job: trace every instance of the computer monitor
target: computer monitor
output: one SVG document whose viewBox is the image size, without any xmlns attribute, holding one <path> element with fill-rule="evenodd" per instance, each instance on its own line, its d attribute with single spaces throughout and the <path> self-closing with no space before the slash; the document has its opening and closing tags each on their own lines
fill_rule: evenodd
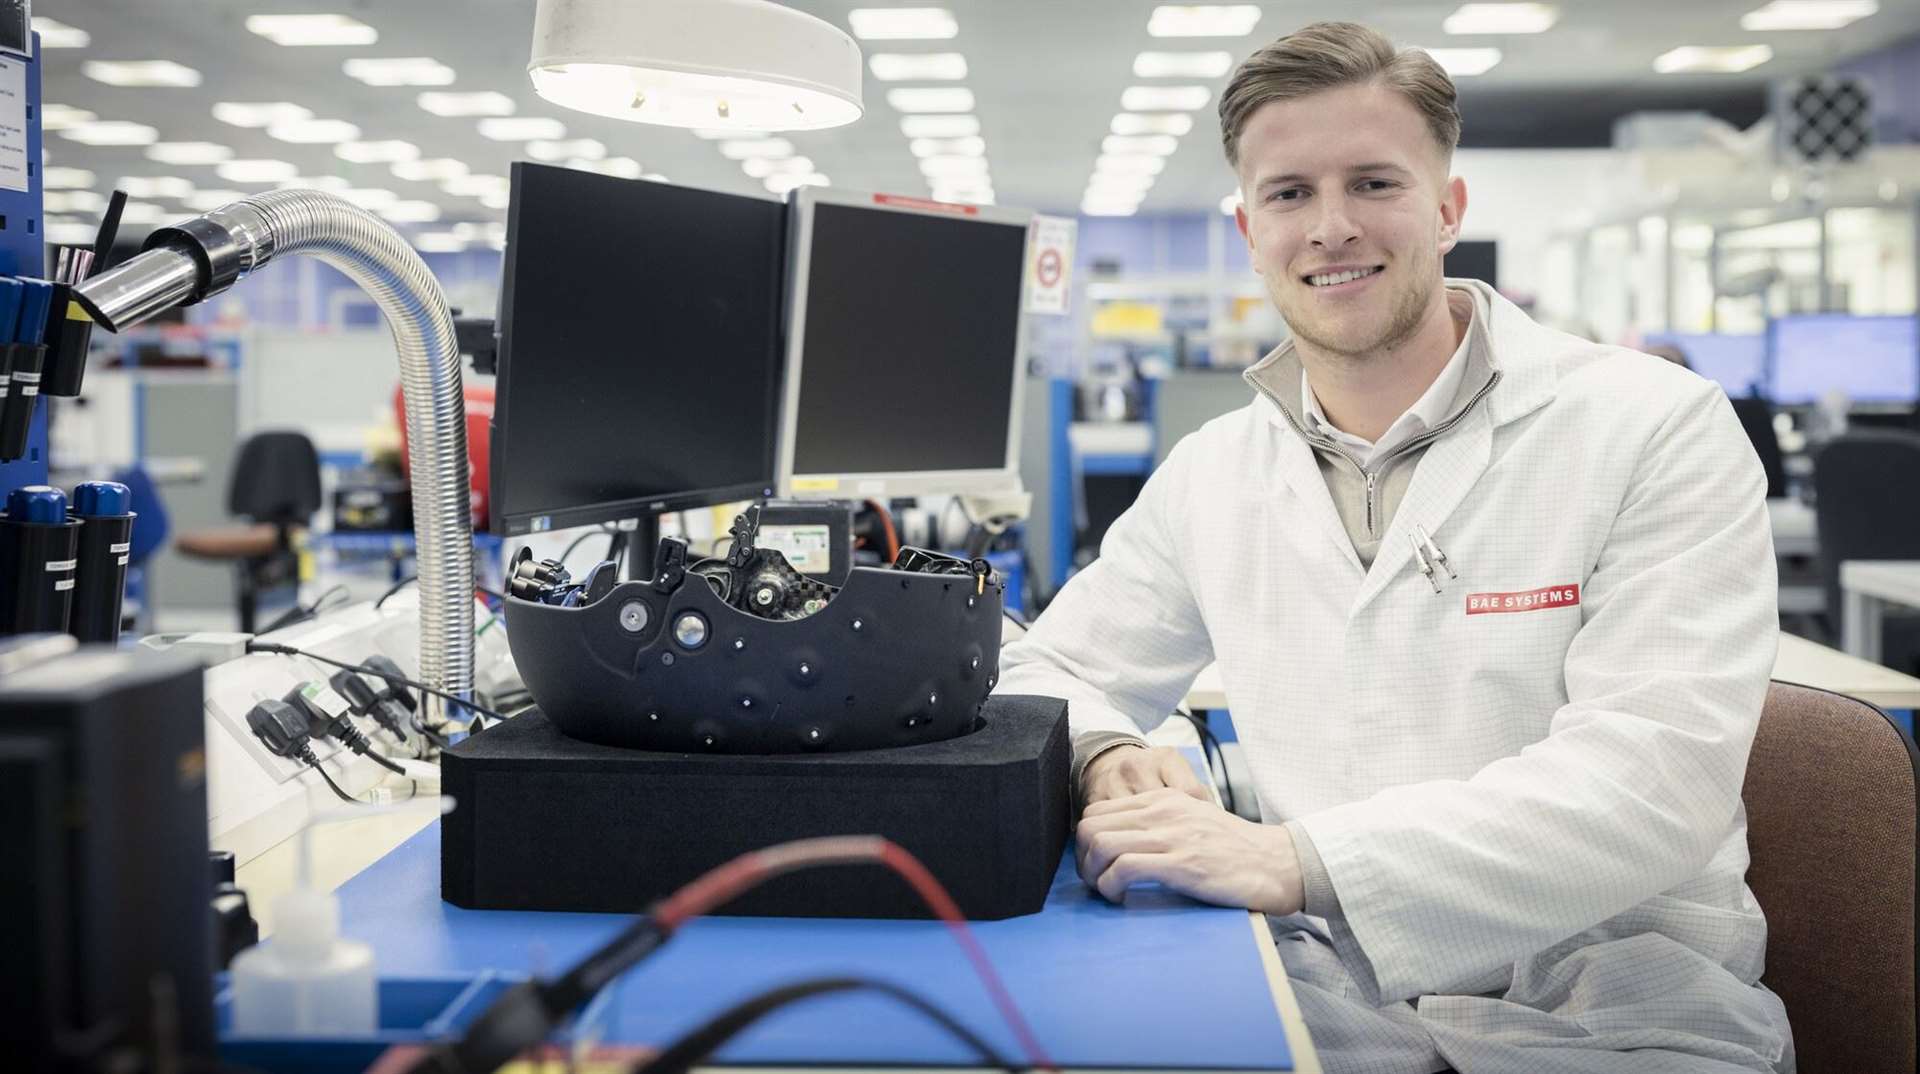
<svg viewBox="0 0 1920 1074">
<path fill-rule="evenodd" d="M 514 166 L 501 303 L 496 412 L 492 431 L 491 504 L 496 532 L 517 535 L 770 495 L 774 482 L 775 413 L 778 400 L 780 306 L 785 259 L 786 209 L 779 201 L 518 162 Z"/>
<path fill-rule="evenodd" d="M 1834 390 L 1844 393 L 1854 404 L 1912 406 L 1920 397 L 1920 337 L 1915 316 L 1858 316 L 1842 314 L 1806 314 L 1778 317 L 1769 323 L 1770 397 L 1777 405 L 1810 405 Z"/>
<path fill-rule="evenodd" d="M 1719 383 L 1729 398 L 1741 398 L 1764 393 L 1766 389 L 1766 361 L 1767 341 L 1764 334 L 1743 335 L 1666 333 L 1646 336 L 1647 345 L 1663 344 L 1675 347 L 1685 355 L 1691 368 L 1701 376 Z"/>
<path fill-rule="evenodd" d="M 778 470 L 783 494 L 851 498 L 1009 490 L 1018 486 L 1017 420 L 1023 383 L 1025 318 L 1024 272 L 1031 213 L 805 187 L 793 199 L 782 436 Z"/>
</svg>

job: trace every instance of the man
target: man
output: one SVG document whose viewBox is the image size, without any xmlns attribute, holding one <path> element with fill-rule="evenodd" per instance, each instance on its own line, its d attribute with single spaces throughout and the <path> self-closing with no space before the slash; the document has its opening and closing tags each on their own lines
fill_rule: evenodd
<svg viewBox="0 0 1920 1074">
<path fill-rule="evenodd" d="M 1441 278 L 1442 256 L 1457 240 L 1468 192 L 1448 171 L 1460 124 L 1451 81 L 1432 60 L 1354 24 L 1317 24 L 1280 40 L 1243 63 L 1220 101 L 1223 140 L 1244 197 L 1237 224 L 1293 339 L 1247 372 L 1257 398 L 1183 440 L 1026 639 L 1004 650 L 1000 691 L 1067 697 L 1075 736 L 1081 875 L 1111 901 L 1149 881 L 1213 902 L 1265 911 L 1325 1066 L 1338 1072 L 1763 1071 L 1792 1069 L 1790 1032 L 1779 1000 L 1760 985 L 1766 925 L 1743 880 L 1748 860 L 1740 789 L 1776 646 L 1776 589 L 1761 470 L 1718 388 L 1668 363 L 1544 329 L 1481 283 Z M 1212 805 L 1179 753 L 1146 748 L 1140 732 L 1159 723 L 1209 662 L 1218 664 L 1266 824 L 1246 822 Z"/>
</svg>

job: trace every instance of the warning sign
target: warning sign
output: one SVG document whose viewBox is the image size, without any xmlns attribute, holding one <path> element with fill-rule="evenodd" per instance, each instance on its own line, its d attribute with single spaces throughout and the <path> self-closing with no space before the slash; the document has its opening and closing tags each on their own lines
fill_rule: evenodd
<svg viewBox="0 0 1920 1074">
<path fill-rule="evenodd" d="M 1028 313 L 1065 314 L 1069 308 L 1071 266 L 1078 223 L 1073 219 L 1036 215 L 1030 229 L 1028 272 Z"/>
</svg>

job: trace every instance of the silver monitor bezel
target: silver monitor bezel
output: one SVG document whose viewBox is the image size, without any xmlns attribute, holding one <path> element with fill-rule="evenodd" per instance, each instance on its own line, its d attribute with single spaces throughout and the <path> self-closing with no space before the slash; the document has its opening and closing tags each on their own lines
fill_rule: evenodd
<svg viewBox="0 0 1920 1074">
<path fill-rule="evenodd" d="M 935 202 L 928 199 L 806 186 L 791 194 L 787 292 L 783 316 L 785 348 L 775 482 L 782 496 L 797 498 L 880 499 L 896 496 L 1001 492 L 1019 488 L 1020 428 L 1024 398 L 1031 277 L 1027 264 L 1031 256 L 1036 214 L 1028 210 Z M 1007 374 L 1011 385 L 1005 457 L 1000 467 L 949 471 L 881 471 L 839 474 L 795 474 L 793 469 L 815 207 L 820 204 L 1023 226 L 1024 234 L 1015 345 Z"/>
</svg>

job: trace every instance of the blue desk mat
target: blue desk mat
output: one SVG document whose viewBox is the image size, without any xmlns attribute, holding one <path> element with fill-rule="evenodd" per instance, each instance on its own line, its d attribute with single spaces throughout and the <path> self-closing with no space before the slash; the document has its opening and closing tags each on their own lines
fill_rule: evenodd
<svg viewBox="0 0 1920 1074">
<path fill-rule="evenodd" d="M 972 927 L 1050 1058 L 1065 1067 L 1291 1070 L 1291 1056 L 1246 911 L 1205 906 L 1161 889 L 1135 890 L 1122 908 L 1091 894 L 1075 873 L 1069 849 L 1041 913 Z M 1017 1062 L 1024 1056 L 948 929 L 939 921 L 718 917 L 695 920 L 615 985 L 604 1041 L 663 1045 L 734 1003 L 766 989 L 806 978 L 848 974 L 888 980 L 923 994 Z M 487 969 L 545 975 L 559 972 L 615 934 L 629 920 L 618 915 L 464 910 L 439 899 L 440 831 L 437 821 L 340 888 L 344 934 L 372 944 L 381 977 L 472 973 Z M 872 994 L 839 994 L 801 1001 L 764 1019 L 721 1050 L 718 1061 L 737 1064 L 973 1065 L 977 1057 L 916 1012 Z"/>
</svg>

